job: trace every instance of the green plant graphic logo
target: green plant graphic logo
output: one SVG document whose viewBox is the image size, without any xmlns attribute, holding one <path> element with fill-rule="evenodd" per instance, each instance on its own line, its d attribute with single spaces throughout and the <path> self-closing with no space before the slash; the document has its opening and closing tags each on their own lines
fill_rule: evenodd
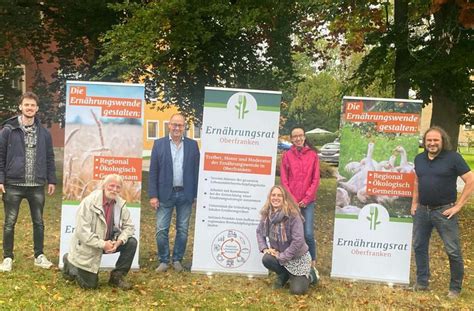
<svg viewBox="0 0 474 311">
<path fill-rule="evenodd" d="M 374 206 L 371 206 L 370 209 L 370 216 L 367 216 L 367 220 L 369 220 L 370 224 L 370 230 L 376 230 L 376 226 L 380 224 L 382 222 L 378 221 L 378 216 L 379 212 L 378 211 L 378 207 Z"/>
<path fill-rule="evenodd" d="M 247 100 L 245 95 L 239 95 L 238 98 L 238 104 L 234 107 L 237 109 L 238 113 L 238 118 L 240 119 L 244 119 L 245 115 L 245 114 L 249 112 L 250 111 L 246 109 L 247 107 Z"/>
</svg>

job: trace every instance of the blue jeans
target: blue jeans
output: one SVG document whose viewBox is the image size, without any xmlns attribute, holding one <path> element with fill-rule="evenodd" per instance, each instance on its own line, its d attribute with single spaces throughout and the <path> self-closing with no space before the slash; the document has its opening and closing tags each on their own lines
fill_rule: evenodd
<svg viewBox="0 0 474 311">
<path fill-rule="evenodd" d="M 292 294 L 301 295 L 305 294 L 308 290 L 310 282 L 309 278 L 305 276 L 297 276 L 290 273 L 288 271 L 284 266 L 280 265 L 277 259 L 273 256 L 269 254 L 264 254 L 262 260 L 262 264 L 269 270 L 274 272 L 283 280 L 290 280 L 290 291 Z"/>
<path fill-rule="evenodd" d="M 158 249 L 158 258 L 161 263 L 169 263 L 170 256 L 169 237 L 169 229 L 174 207 L 176 208 L 176 234 L 172 258 L 173 262 L 180 261 L 183 259 L 187 243 L 189 222 L 192 210 L 192 203 L 187 200 L 183 191 L 173 192 L 170 199 L 167 201 L 160 201 L 159 206 L 156 212 L 157 219 L 156 224 L 157 224 L 156 241 Z"/>
<path fill-rule="evenodd" d="M 450 265 L 450 272 L 451 276 L 449 289 L 459 293 L 461 290 L 464 272 L 464 268 L 459 236 L 458 215 L 454 215 L 450 220 L 441 213 L 450 207 L 449 206 L 435 210 L 430 210 L 420 204 L 414 217 L 414 238 L 413 245 L 415 253 L 415 257 L 417 270 L 417 284 L 424 286 L 428 286 L 430 274 L 429 263 L 429 243 L 433 227 L 435 227 L 444 243 L 445 250 L 448 256 Z"/>
<path fill-rule="evenodd" d="M 5 185 L 5 193 L 3 194 L 3 198 L 5 214 L 5 221 L 3 233 L 3 246 L 4 258 L 14 258 L 13 250 L 14 248 L 14 233 L 19 211 L 20 203 L 24 198 L 28 200 L 33 227 L 34 255 L 36 257 L 43 254 L 44 238 L 44 231 L 43 212 L 45 200 L 44 186 L 37 186 L 33 187 L 21 186 Z"/>
<path fill-rule="evenodd" d="M 314 235 L 314 216 L 315 202 L 308 204 L 305 208 L 301 208 L 300 210 L 305 221 L 304 222 L 304 235 L 307 246 L 308 244 L 310 254 L 312 259 L 312 261 L 316 261 L 316 247 L 317 247 Z"/>
</svg>

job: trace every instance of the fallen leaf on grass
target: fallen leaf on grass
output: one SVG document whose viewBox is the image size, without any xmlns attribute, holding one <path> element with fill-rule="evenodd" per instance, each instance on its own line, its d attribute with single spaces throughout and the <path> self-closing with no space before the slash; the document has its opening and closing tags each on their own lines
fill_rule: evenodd
<svg viewBox="0 0 474 311">
<path fill-rule="evenodd" d="M 59 293 L 56 293 L 53 297 L 54 300 L 60 301 L 64 299 Z"/>
</svg>

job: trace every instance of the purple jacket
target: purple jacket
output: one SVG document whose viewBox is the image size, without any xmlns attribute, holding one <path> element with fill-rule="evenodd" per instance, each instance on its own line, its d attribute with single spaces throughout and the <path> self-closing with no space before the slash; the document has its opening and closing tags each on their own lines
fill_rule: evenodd
<svg viewBox="0 0 474 311">
<path fill-rule="evenodd" d="M 277 259 L 281 265 L 286 264 L 289 260 L 300 257 L 308 251 L 308 247 L 304 239 L 303 220 L 300 216 L 290 216 L 285 225 L 286 235 L 288 240 L 285 242 L 279 242 L 274 240 L 270 240 L 270 247 L 276 249 L 279 253 Z M 269 248 L 267 245 L 264 229 L 264 223 L 265 219 L 262 218 L 257 228 L 257 239 L 260 252 L 263 252 L 263 250 Z"/>
<path fill-rule="evenodd" d="M 307 146 L 303 147 L 301 151 L 298 151 L 296 147 L 292 146 L 289 150 L 284 153 L 282 159 L 280 172 L 281 182 L 284 187 L 292 196 L 297 203 L 302 201 L 306 206 L 316 200 L 316 192 L 318 188 L 320 179 L 319 160 L 317 153 Z"/>
</svg>

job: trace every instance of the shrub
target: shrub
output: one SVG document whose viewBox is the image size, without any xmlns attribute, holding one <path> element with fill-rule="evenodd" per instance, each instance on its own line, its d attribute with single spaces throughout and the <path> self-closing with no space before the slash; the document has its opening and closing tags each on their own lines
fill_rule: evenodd
<svg viewBox="0 0 474 311">
<path fill-rule="evenodd" d="M 306 134 L 306 137 L 310 143 L 314 146 L 321 146 L 327 143 L 332 142 L 338 137 L 338 134 L 336 133 L 328 133 L 326 134 Z"/>
<path fill-rule="evenodd" d="M 323 161 L 320 161 L 320 177 L 323 178 L 333 178 L 335 174 L 335 171 L 337 168 Z"/>
</svg>

